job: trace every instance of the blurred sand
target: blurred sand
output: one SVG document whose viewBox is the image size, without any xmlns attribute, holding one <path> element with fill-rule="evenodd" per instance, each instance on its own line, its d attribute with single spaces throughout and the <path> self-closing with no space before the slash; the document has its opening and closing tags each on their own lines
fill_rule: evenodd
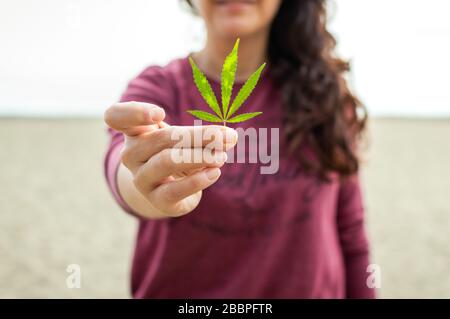
<svg viewBox="0 0 450 319">
<path fill-rule="evenodd" d="M 104 183 L 102 161 L 106 143 L 102 120 L 26 120 L 4 119 L 0 121 L 1 200 L 0 205 L 0 298 L 24 297 L 29 298 L 128 298 L 129 268 L 136 224 L 133 219 L 120 211 L 111 198 Z M 450 298 L 450 121 L 402 120 L 378 119 L 372 123 L 370 151 L 364 173 L 368 215 L 367 220 L 374 253 L 373 261 L 381 266 L 382 274 L 381 297 Z M 67 289 L 66 284 L 66 266 L 73 263 L 80 264 L 82 273 L 81 289 Z"/>
</svg>

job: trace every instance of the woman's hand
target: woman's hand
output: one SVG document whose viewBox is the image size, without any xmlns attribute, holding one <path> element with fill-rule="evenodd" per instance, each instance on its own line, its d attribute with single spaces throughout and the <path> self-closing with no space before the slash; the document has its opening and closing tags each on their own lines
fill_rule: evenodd
<svg viewBox="0 0 450 319">
<path fill-rule="evenodd" d="M 132 209 L 144 217 L 155 218 L 184 215 L 192 211 L 198 204 L 201 198 L 202 190 L 210 186 L 217 181 L 221 173 L 220 169 L 227 160 L 226 151 L 235 145 L 237 141 L 237 132 L 233 129 L 221 126 L 171 126 L 163 122 L 165 113 L 163 109 L 153 104 L 133 102 L 116 103 L 105 111 L 105 122 L 113 129 L 124 133 L 125 141 L 122 153 L 122 164 L 119 169 L 118 178 L 119 189 L 122 196 Z M 183 137 L 182 144 L 179 137 Z"/>
</svg>

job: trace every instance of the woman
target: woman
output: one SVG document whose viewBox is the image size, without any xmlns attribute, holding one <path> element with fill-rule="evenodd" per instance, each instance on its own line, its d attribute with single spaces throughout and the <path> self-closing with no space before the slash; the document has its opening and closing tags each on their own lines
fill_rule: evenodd
<svg viewBox="0 0 450 319">
<path fill-rule="evenodd" d="M 343 77 L 348 65 L 334 56 L 334 38 L 326 31 L 326 0 L 250 0 L 246 1 L 198 0 L 188 2 L 194 11 L 204 19 L 207 30 L 207 40 L 204 49 L 190 56 L 206 75 L 216 95 L 220 97 L 220 79 L 222 63 L 239 36 L 240 42 L 235 94 L 244 81 L 265 61 L 267 66 L 256 88 L 245 103 L 246 112 L 263 111 L 262 115 L 233 127 L 280 128 L 279 171 L 272 175 L 260 175 L 259 164 L 226 163 L 224 152 L 210 150 L 215 162 L 176 163 L 169 158 L 175 144 L 171 136 L 174 128 L 190 133 L 194 133 L 193 117 L 185 111 L 194 108 L 208 110 L 195 86 L 187 57 L 175 60 L 163 67 L 150 66 L 131 82 L 119 102 L 105 111 L 105 121 L 110 126 L 111 142 L 105 160 L 105 172 L 111 190 L 120 205 L 140 220 L 132 271 L 132 294 L 137 298 L 369 298 L 374 297 L 374 291 L 366 286 L 369 251 L 364 228 L 364 212 L 358 174 L 357 141 L 364 128 L 365 119 L 363 109 L 348 89 Z M 229 149 L 237 143 L 236 131 L 226 127 L 212 126 L 224 133 L 225 148 Z M 188 152 L 197 153 L 199 148 L 191 148 Z"/>
</svg>

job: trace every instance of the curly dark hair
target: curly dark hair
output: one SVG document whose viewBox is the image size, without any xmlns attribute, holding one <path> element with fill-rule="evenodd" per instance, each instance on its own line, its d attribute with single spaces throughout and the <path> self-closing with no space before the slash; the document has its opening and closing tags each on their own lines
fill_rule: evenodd
<svg viewBox="0 0 450 319">
<path fill-rule="evenodd" d="M 299 160 L 307 170 L 326 178 L 330 172 L 338 173 L 342 177 L 353 175 L 359 170 L 359 162 L 357 151 L 357 143 L 365 129 L 367 118 L 366 109 L 350 91 L 344 77 L 345 73 L 350 70 L 349 63 L 335 55 L 336 40 L 327 29 L 327 0 L 283 0 L 271 26 L 268 48 L 268 56 L 272 73 L 282 92 L 284 108 L 284 118 L 286 137 L 291 151 L 296 152 L 309 148 L 314 153 L 314 159 L 299 153 Z"/>
</svg>

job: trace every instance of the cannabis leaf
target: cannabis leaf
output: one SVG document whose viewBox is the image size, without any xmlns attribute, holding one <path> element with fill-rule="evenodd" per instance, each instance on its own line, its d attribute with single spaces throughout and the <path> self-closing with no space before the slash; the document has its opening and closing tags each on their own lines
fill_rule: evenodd
<svg viewBox="0 0 450 319">
<path fill-rule="evenodd" d="M 224 117 L 226 117 L 228 110 L 230 99 L 231 99 L 232 91 L 235 79 L 235 74 L 237 69 L 237 65 L 238 59 L 237 52 L 239 44 L 239 40 L 238 38 L 232 51 L 226 58 L 223 65 L 221 77 L 221 84 L 222 104 L 222 108 Z"/>
<path fill-rule="evenodd" d="M 202 111 L 198 110 L 188 110 L 187 112 L 196 117 L 202 120 L 208 121 L 211 122 L 222 122 L 224 121 L 220 118 L 214 115 L 207 112 Z"/>
<path fill-rule="evenodd" d="M 259 79 L 260 75 L 266 64 L 265 63 L 259 67 L 257 71 L 254 72 L 242 87 L 233 102 L 229 111 L 228 117 L 229 116 L 230 116 L 236 112 L 251 93 L 255 87 Z"/>
<path fill-rule="evenodd" d="M 220 109 L 220 108 L 215 95 L 206 77 L 200 70 L 196 65 L 192 58 L 190 58 L 190 63 L 192 68 L 194 80 L 195 83 L 202 96 L 206 102 L 217 115 L 222 119 L 222 115 Z"/>
<path fill-rule="evenodd" d="M 236 116 L 227 120 L 227 122 L 231 123 L 235 123 L 242 122 L 257 116 L 263 113 L 261 112 L 255 112 L 251 113 L 244 113 Z"/>
<path fill-rule="evenodd" d="M 210 108 L 213 110 L 216 115 L 206 112 L 198 110 L 188 110 L 187 112 L 196 117 L 205 121 L 218 123 L 221 122 L 225 125 L 228 123 L 237 123 L 242 122 L 262 114 L 261 112 L 246 113 L 231 117 L 242 105 L 249 96 L 256 86 L 266 63 L 262 64 L 249 78 L 241 88 L 230 107 L 230 102 L 234 84 L 238 61 L 238 54 L 239 40 L 238 38 L 231 52 L 226 58 L 222 67 L 221 82 L 221 96 L 222 108 L 220 108 L 216 97 L 206 77 L 191 58 L 189 59 L 192 69 L 194 81 L 201 95 Z"/>
</svg>

